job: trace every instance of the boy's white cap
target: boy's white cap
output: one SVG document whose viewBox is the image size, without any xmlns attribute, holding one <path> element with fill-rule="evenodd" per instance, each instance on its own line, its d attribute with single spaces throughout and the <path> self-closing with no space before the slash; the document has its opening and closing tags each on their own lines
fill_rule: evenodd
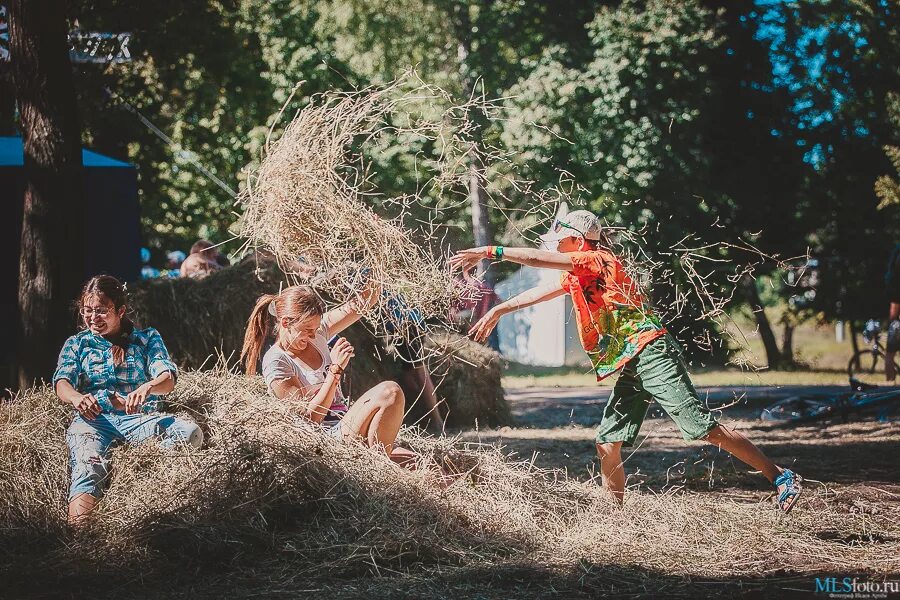
<svg viewBox="0 0 900 600">
<path fill-rule="evenodd" d="M 541 241 L 548 245 L 556 243 L 568 237 L 583 237 L 584 239 L 597 241 L 601 240 L 601 227 L 599 218 L 589 210 L 577 210 L 556 218 L 550 232 L 540 236 Z"/>
</svg>

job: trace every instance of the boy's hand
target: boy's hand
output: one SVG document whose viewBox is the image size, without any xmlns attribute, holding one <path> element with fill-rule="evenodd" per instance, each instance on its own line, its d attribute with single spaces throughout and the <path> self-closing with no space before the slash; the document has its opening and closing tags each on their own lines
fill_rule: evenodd
<svg viewBox="0 0 900 600">
<path fill-rule="evenodd" d="M 492 331 L 493 331 L 502 315 L 493 307 L 477 322 L 471 328 L 468 333 L 476 342 L 483 342 L 488 339 Z"/>
<path fill-rule="evenodd" d="M 460 251 L 449 259 L 449 263 L 451 271 L 458 270 L 465 272 L 469 271 L 478 265 L 481 260 L 488 258 L 488 248 L 483 246 L 481 247 L 473 248 Z"/>
</svg>

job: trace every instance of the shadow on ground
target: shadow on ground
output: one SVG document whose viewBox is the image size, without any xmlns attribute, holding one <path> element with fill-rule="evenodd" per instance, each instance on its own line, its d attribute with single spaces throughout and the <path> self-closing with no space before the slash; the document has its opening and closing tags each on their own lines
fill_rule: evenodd
<svg viewBox="0 0 900 600">
<path fill-rule="evenodd" d="M 611 387 L 528 387 L 530 388 L 505 390 L 505 394 L 517 426 L 549 428 L 571 425 L 596 426 L 599 422 L 605 405 L 612 391 Z M 829 396 L 849 392 L 848 386 L 790 386 L 726 386 L 706 387 L 698 390 L 703 401 L 712 409 L 726 408 L 729 417 L 757 417 L 762 409 L 775 401 L 794 395 L 805 394 Z M 654 404 L 651 408 L 651 412 L 657 412 L 658 406 Z"/>
<path fill-rule="evenodd" d="M 759 421 L 723 420 L 750 438 L 777 464 L 797 470 L 813 486 L 820 482 L 839 484 L 882 482 L 892 484 L 900 483 L 900 473 L 895 458 L 900 455 L 900 436 L 895 435 L 896 426 L 871 420 L 844 424 L 827 424 L 791 429 L 766 430 Z M 639 484 L 654 491 L 661 491 L 676 485 L 697 490 L 709 490 L 718 487 L 735 487 L 768 492 L 768 485 L 760 475 L 750 473 L 747 466 L 711 445 L 700 442 L 684 442 L 670 419 L 660 416 L 646 421 L 635 447 L 623 451 L 630 485 Z M 573 426 L 545 429 L 504 429 L 465 435 L 466 440 L 502 444 L 505 450 L 542 468 L 565 469 L 570 476 L 585 480 L 597 475 L 599 465 L 594 451 L 594 428 Z"/>
<path fill-rule="evenodd" d="M 217 573 L 199 572 L 189 578 L 159 574 L 136 578 L 113 577 L 104 579 L 104 586 L 84 581 L 56 582 L 53 587 L 44 586 L 41 593 L 10 596 L 47 599 L 91 597 L 100 600 L 108 598 L 157 599 L 283 598 L 326 597 L 337 600 L 363 597 L 372 600 L 402 598 L 472 600 L 499 598 L 514 600 L 553 598 L 566 599 L 610 598 L 719 598 L 725 596 L 736 599 L 822 597 L 815 589 L 828 578 L 858 577 L 862 582 L 867 580 L 866 572 L 850 573 L 821 572 L 801 574 L 786 572 L 770 577 L 706 578 L 666 574 L 638 565 L 602 565 L 583 558 L 575 566 L 555 567 L 546 563 L 517 562 L 481 567 L 448 567 L 440 572 L 392 574 L 388 573 L 366 577 L 353 577 L 330 573 L 308 573 L 301 562 L 260 565 L 254 568 L 224 569 Z"/>
</svg>

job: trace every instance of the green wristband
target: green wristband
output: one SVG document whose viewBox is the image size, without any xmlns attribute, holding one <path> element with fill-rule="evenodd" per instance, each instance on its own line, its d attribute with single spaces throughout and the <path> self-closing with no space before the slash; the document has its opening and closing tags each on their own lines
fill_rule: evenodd
<svg viewBox="0 0 900 600">
<path fill-rule="evenodd" d="M 495 253 L 496 259 L 501 261 L 503 260 L 504 248 L 503 246 L 496 246 Z"/>
</svg>

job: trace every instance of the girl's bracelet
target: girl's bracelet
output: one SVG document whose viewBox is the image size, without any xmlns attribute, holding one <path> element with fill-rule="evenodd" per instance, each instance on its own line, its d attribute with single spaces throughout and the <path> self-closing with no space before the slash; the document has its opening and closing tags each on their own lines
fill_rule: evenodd
<svg viewBox="0 0 900 600">
<path fill-rule="evenodd" d="M 492 245 L 488 247 L 487 254 L 488 254 L 487 258 L 492 259 L 503 260 L 504 248 L 503 246 L 496 246 Z"/>
<path fill-rule="evenodd" d="M 339 377 L 344 373 L 344 369 L 338 364 L 332 363 L 329 367 L 329 372 L 337 377 Z"/>
</svg>

